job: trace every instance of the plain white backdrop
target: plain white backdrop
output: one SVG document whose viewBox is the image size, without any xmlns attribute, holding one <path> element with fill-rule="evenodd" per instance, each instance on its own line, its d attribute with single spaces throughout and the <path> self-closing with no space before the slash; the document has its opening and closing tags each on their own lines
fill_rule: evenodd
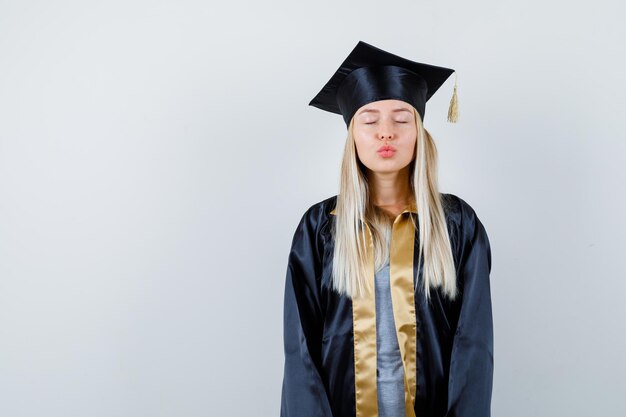
<svg viewBox="0 0 626 417">
<path fill-rule="evenodd" d="M 495 417 L 625 415 L 624 259 L 626 251 L 626 141 L 623 2 L 616 1 L 573 2 L 567 1 L 230 2 L 124 0 L 120 1 L 0 1 L 0 415 L 8 417 L 114 417 L 278 416 L 282 375 L 282 307 L 287 255 L 298 220 L 309 206 L 338 192 L 339 163 L 347 131 L 342 118 L 307 105 L 359 40 L 413 60 L 457 69 L 460 123 L 445 122 L 455 77 L 451 77 L 428 103 L 424 122 L 439 147 L 441 191 L 459 195 L 473 206 L 487 230 L 491 242 L 495 372 L 492 408 Z"/>
</svg>

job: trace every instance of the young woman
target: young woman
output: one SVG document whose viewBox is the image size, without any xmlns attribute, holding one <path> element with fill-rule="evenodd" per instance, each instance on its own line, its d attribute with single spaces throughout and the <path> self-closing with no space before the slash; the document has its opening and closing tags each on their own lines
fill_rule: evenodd
<svg viewBox="0 0 626 417">
<path fill-rule="evenodd" d="M 341 170 L 340 193 L 311 206 L 303 215 L 295 231 L 288 260 L 284 299 L 284 346 L 285 360 L 281 404 L 281 417 L 345 416 L 370 417 L 490 417 L 493 368 L 493 332 L 490 288 L 491 252 L 487 233 L 472 207 L 458 196 L 437 191 L 437 151 L 433 140 L 422 124 L 426 102 L 454 70 L 410 61 L 360 41 L 310 105 L 343 115 L 348 131 Z M 454 121 L 455 95 L 448 120 Z"/>
</svg>

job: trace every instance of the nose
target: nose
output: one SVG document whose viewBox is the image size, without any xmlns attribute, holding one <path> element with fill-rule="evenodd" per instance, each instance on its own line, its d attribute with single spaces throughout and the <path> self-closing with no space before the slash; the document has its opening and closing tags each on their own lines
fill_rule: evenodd
<svg viewBox="0 0 626 417">
<path fill-rule="evenodd" d="M 380 128 L 378 134 L 378 138 L 381 140 L 392 140 L 394 137 L 394 133 L 391 126 L 388 124 L 384 123 L 380 125 Z"/>
<path fill-rule="evenodd" d="M 393 129 L 393 123 L 388 120 L 387 118 L 383 118 L 379 124 L 378 137 L 381 140 L 392 140 L 395 136 Z"/>
</svg>

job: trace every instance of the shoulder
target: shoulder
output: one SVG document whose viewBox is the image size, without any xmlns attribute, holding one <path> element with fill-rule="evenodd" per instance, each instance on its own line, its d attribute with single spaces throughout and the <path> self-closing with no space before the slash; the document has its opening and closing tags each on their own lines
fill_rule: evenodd
<svg viewBox="0 0 626 417">
<path fill-rule="evenodd" d="M 442 202 L 446 216 L 447 225 L 454 244 L 460 253 L 464 251 L 467 247 L 471 247 L 476 241 L 484 241 L 488 248 L 488 237 L 484 226 L 479 217 L 475 208 L 463 198 L 451 193 L 442 193 Z"/>
<path fill-rule="evenodd" d="M 328 218 L 335 207 L 338 195 L 333 195 L 315 203 L 309 206 L 309 208 L 305 211 L 304 215 L 308 217 L 312 220 L 321 221 L 328 219 Z"/>
<path fill-rule="evenodd" d="M 296 235 L 300 236 L 306 233 L 312 241 L 314 240 L 318 247 L 322 247 L 329 239 L 331 232 L 332 224 L 332 220 L 335 216 L 330 213 L 336 206 L 337 195 L 333 195 L 322 200 L 309 205 L 309 207 L 303 213 L 296 231 Z"/>
<path fill-rule="evenodd" d="M 463 262 L 472 250 L 485 251 L 488 260 L 489 268 L 491 268 L 491 249 L 488 235 L 484 226 L 478 216 L 477 212 L 465 199 L 453 194 L 442 194 L 442 199 L 448 222 L 448 226 L 453 237 L 453 241 L 457 258 Z"/>
<path fill-rule="evenodd" d="M 466 200 L 455 194 L 449 193 L 441 193 L 441 198 L 444 211 L 449 222 L 459 227 L 465 228 L 474 228 L 479 221 L 478 216 L 476 211 Z"/>
</svg>

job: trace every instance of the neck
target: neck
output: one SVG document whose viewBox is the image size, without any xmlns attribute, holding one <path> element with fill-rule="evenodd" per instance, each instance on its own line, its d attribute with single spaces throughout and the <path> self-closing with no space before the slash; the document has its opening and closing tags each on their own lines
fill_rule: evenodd
<svg viewBox="0 0 626 417">
<path fill-rule="evenodd" d="M 368 171 L 368 177 L 370 197 L 373 204 L 380 207 L 389 206 L 408 205 L 412 199 L 412 193 L 408 176 L 409 171 L 408 166 L 398 171 L 388 172 L 380 172 Z"/>
</svg>

